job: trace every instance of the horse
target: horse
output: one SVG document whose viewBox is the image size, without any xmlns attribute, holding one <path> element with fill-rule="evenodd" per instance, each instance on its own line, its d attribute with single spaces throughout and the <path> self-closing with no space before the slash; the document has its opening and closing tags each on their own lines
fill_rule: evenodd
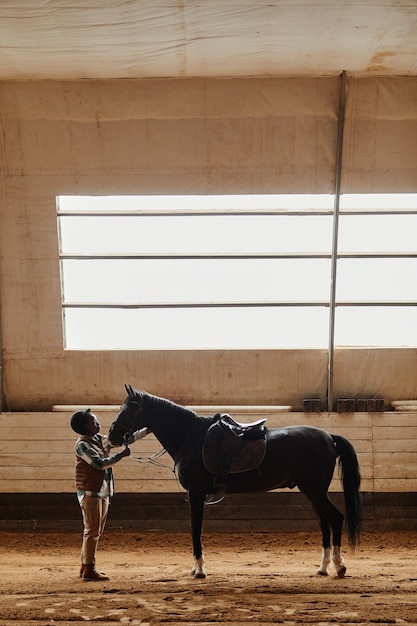
<svg viewBox="0 0 417 626">
<path fill-rule="evenodd" d="M 207 468 L 203 460 L 203 454 L 209 432 L 223 415 L 217 414 L 212 417 L 200 416 L 190 409 L 168 400 L 125 385 L 127 396 L 109 430 L 108 438 L 113 447 L 134 442 L 133 434 L 152 432 L 166 451 L 172 457 L 178 480 L 188 494 L 194 562 L 191 572 L 195 578 L 203 578 L 207 575 L 201 541 L 204 508 L 207 498 L 226 493 L 257 493 L 266 492 L 279 488 L 298 488 L 309 500 L 317 517 L 322 536 L 321 564 L 316 574 L 327 577 L 329 568 L 333 566 L 339 578 L 343 578 L 347 570 L 341 552 L 341 544 L 344 516 L 329 498 L 328 491 L 338 458 L 344 495 L 348 543 L 353 549 L 360 540 L 362 501 L 360 491 L 360 471 L 356 452 L 350 441 L 343 436 L 331 434 L 320 428 L 305 425 L 268 429 L 263 424 L 264 420 L 247 426 L 263 430 L 265 453 L 258 466 L 252 469 L 227 474 L 225 478 L 221 480 Z M 244 426 L 230 418 L 237 429 Z"/>
</svg>

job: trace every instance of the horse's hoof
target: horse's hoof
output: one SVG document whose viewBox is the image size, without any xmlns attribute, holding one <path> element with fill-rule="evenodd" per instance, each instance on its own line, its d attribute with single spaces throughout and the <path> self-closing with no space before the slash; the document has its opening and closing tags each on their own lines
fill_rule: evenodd
<svg viewBox="0 0 417 626">
<path fill-rule="evenodd" d="M 328 572 L 324 570 L 319 569 L 317 572 L 317 575 L 325 577 L 326 576 L 328 576 Z"/>
<path fill-rule="evenodd" d="M 203 570 L 199 570 L 195 567 L 193 567 L 191 571 L 191 575 L 195 578 L 199 579 L 203 579 L 206 578 L 207 575 L 205 571 Z"/>
<path fill-rule="evenodd" d="M 341 579 L 345 577 L 346 572 L 346 568 L 347 567 L 343 566 L 338 570 L 337 571 L 337 577 Z"/>
</svg>

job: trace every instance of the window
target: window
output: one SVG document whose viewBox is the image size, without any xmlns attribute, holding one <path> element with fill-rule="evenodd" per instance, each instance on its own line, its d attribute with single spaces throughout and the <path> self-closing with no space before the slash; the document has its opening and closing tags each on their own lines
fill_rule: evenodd
<svg viewBox="0 0 417 626">
<path fill-rule="evenodd" d="M 340 208 L 336 291 L 335 344 L 349 346 L 400 347 L 417 347 L 417 239 L 417 194 L 341 195 Z"/>
<path fill-rule="evenodd" d="M 327 348 L 329 340 L 331 263 L 336 260 L 335 343 L 339 345 L 417 345 L 416 316 L 417 292 L 416 284 L 417 253 L 413 235 L 417 230 L 417 195 L 408 194 L 341 196 L 337 260 L 333 258 L 333 195 L 144 196 L 90 197 L 60 196 L 57 200 L 59 229 L 65 347 L 69 349 L 238 349 Z"/>
</svg>

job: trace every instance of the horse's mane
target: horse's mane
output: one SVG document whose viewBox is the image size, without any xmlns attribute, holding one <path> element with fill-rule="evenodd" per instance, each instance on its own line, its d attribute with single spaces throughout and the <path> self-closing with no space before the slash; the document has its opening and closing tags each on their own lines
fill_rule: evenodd
<svg viewBox="0 0 417 626">
<path fill-rule="evenodd" d="M 168 411 L 172 417 L 179 418 L 185 420 L 194 420 L 209 425 L 212 419 L 207 417 L 200 416 L 192 410 L 166 399 L 143 392 L 137 392 L 142 396 L 143 410 L 149 415 L 157 415 L 158 413 L 163 411 L 165 415 Z"/>
</svg>

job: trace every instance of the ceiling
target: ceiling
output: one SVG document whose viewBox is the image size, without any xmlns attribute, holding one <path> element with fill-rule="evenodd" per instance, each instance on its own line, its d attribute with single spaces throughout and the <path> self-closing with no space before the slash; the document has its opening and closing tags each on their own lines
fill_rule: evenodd
<svg viewBox="0 0 417 626">
<path fill-rule="evenodd" d="M 87 79 L 214 76 L 333 75 L 345 70 L 349 75 L 417 75 L 417 1 L 382 0 L 123 0 L 0 0 L 0 80 Z"/>
</svg>

